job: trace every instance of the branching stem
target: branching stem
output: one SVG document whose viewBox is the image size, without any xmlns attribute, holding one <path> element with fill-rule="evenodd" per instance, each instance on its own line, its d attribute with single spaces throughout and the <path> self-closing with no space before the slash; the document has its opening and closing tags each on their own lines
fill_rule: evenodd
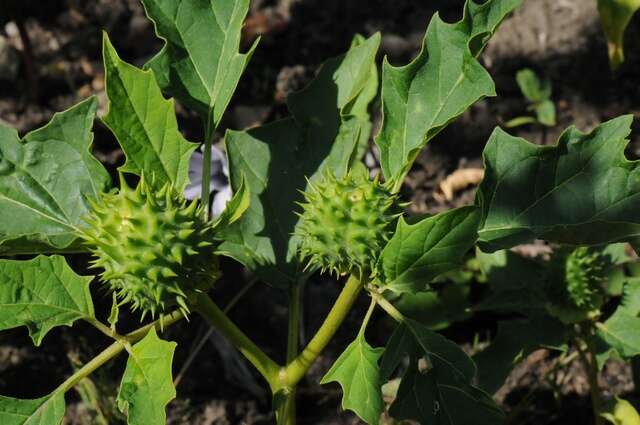
<svg viewBox="0 0 640 425">
<path fill-rule="evenodd" d="M 373 299 L 379 306 L 393 318 L 398 322 L 402 322 L 405 320 L 405 316 L 398 310 L 381 294 L 377 292 L 370 292 Z"/>
<path fill-rule="evenodd" d="M 266 354 L 234 323 L 229 318 L 211 299 L 207 294 L 202 293 L 196 295 L 190 299 L 192 306 L 210 325 L 214 327 L 230 341 L 247 359 L 258 371 L 265 379 L 273 390 L 276 386 L 279 369 L 280 367 Z"/>
<path fill-rule="evenodd" d="M 121 335 L 111 328 L 105 325 L 97 319 L 93 318 L 84 319 L 102 333 L 118 342 L 124 343 L 125 342 L 129 342 L 126 336 Z"/>
<path fill-rule="evenodd" d="M 355 275 L 350 276 L 323 323 L 311 340 L 301 353 L 282 370 L 280 372 L 280 385 L 285 388 L 292 388 L 301 380 L 313 363 L 331 340 L 351 309 L 361 290 L 363 285 L 360 280 Z"/>
<path fill-rule="evenodd" d="M 120 336 L 120 339 L 113 343 L 72 375 L 53 391 L 55 393 L 66 392 L 72 388 L 79 382 L 100 367 L 123 351 L 127 347 L 143 338 L 153 326 L 158 330 L 167 327 L 184 318 L 183 314 L 179 310 L 172 313 L 166 315 L 150 324 L 144 326 L 124 336 Z"/>
</svg>

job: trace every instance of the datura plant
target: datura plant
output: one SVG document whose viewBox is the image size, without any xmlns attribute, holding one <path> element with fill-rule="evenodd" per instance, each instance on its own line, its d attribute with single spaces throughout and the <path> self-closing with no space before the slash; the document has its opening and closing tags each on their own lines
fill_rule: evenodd
<svg viewBox="0 0 640 425">
<path fill-rule="evenodd" d="M 114 188 L 106 171 L 90 152 L 97 100 L 92 97 L 53 117 L 50 123 L 21 137 L 13 129 L 0 125 L 0 256 L 0 319 L 0 330 L 25 326 L 37 346 L 52 328 L 84 320 L 114 341 L 52 391 L 32 400 L 0 396 L 0 424 L 59 425 L 64 419 L 66 394 L 104 364 L 125 352 L 128 359 L 115 402 L 131 425 L 158 425 L 166 423 L 166 405 L 177 396 L 171 375 L 175 343 L 162 338 L 163 330 L 192 315 L 200 315 L 241 353 L 263 379 L 273 395 L 274 422 L 283 425 L 296 423 L 296 388 L 341 326 L 359 296 L 371 302 L 357 333 L 322 379 L 324 385 L 335 381 L 343 389 L 342 406 L 369 424 L 378 424 L 384 412 L 396 420 L 449 425 L 498 425 L 506 418 L 491 396 L 522 351 L 541 343 L 560 348 L 573 343 L 592 370 L 613 353 L 628 358 L 640 353 L 638 291 L 632 278 L 613 286 L 610 274 L 631 260 L 620 253 L 621 242 L 637 245 L 640 226 L 640 167 L 623 156 L 633 118 L 627 115 L 602 124 L 587 134 L 569 127 L 555 146 L 537 146 L 496 128 L 484 151 L 485 174 L 474 204 L 429 216 L 407 217 L 400 189 L 418 154 L 442 130 L 478 100 L 495 95 L 495 85 L 478 58 L 503 19 L 521 4 L 519 0 L 466 1 L 460 21 L 448 24 L 435 14 L 427 27 L 421 51 L 409 65 L 394 66 L 384 59 L 380 75 L 376 59 L 381 35 L 355 36 L 346 53 L 326 61 L 306 88 L 287 96 L 288 117 L 246 130 L 226 130 L 224 140 L 233 195 L 216 219 L 209 212 L 212 142 L 224 112 L 257 44 L 240 52 L 241 29 L 250 0 L 143 0 L 144 9 L 165 46 L 140 69 L 121 59 L 105 33 L 103 48 L 108 113 L 101 119 L 118 141 L 127 159 L 119 169 L 119 186 Z M 515 335 L 520 353 L 513 353 L 513 343 L 500 349 L 499 338 L 473 361 L 460 347 L 402 309 L 397 299 L 433 293 L 433 281 L 458 268 L 474 245 L 496 294 L 476 308 L 510 309 L 523 316 L 506 328 L 528 327 Z M 289 294 L 288 347 L 281 357 L 271 358 L 219 307 L 214 293 L 220 255 L 237 260 L 259 279 Z M 301 287 L 313 273 L 327 273 L 345 282 L 320 327 L 308 341 L 299 341 Z M 185 140 L 178 128 L 173 98 L 200 116 L 203 122 L 201 200 L 185 201 L 190 160 L 198 144 Z M 108 319 L 95 313 L 90 288 L 94 276 L 79 275 L 67 262 L 68 255 L 90 253 L 97 278 L 114 299 Z M 527 273 L 505 262 L 514 255 L 506 249 L 536 239 L 566 245 L 547 266 L 518 260 Z M 372 178 L 361 160 L 371 135 L 370 107 L 380 104 L 383 121 L 374 139 L 380 154 L 381 173 Z M 368 324 L 373 314 L 387 314 L 396 324 L 384 347 L 372 347 L 366 339 Z M 608 411 L 592 379 L 597 422 L 629 410 L 628 402 Z M 145 323 L 138 329 L 123 333 L 118 318 L 128 308 Z M 383 399 L 382 387 L 391 380 L 400 383 Z M 603 306 L 611 300 L 620 304 L 613 314 Z M 501 264 L 497 277 L 487 267 Z M 507 359 L 497 366 L 486 361 Z"/>
<path fill-rule="evenodd" d="M 479 311 L 491 310 L 506 313 L 518 313 L 519 317 L 499 322 L 498 333 L 487 348 L 476 355 L 475 360 L 480 368 L 479 385 L 487 391 L 493 392 L 501 386 L 510 370 L 530 353 L 543 347 L 558 351 L 557 365 L 548 372 L 553 375 L 576 360 L 583 362 L 591 388 L 591 399 L 595 423 L 602 424 L 605 418 L 615 424 L 634 424 L 638 414 L 629 402 L 618 398 L 604 402 L 597 377 L 605 362 L 612 356 L 630 359 L 637 355 L 638 338 L 634 328 L 640 308 L 638 304 L 640 289 L 635 259 L 628 255 L 623 243 L 595 247 L 579 246 L 559 246 L 548 259 L 526 258 L 506 250 L 489 253 L 477 252 L 477 258 L 491 288 L 490 294 L 475 308 Z M 616 413 L 624 410 L 626 419 L 612 420 Z M 522 407 L 532 400 L 523 400 Z M 550 381 L 555 382 L 555 378 L 549 375 Z M 602 308 L 605 303 L 609 306 L 606 310 Z M 510 280 L 518 276 L 518 281 Z"/>
</svg>

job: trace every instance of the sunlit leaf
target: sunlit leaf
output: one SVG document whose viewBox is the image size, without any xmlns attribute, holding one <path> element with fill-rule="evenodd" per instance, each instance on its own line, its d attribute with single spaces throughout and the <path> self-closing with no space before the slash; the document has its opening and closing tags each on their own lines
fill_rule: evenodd
<svg viewBox="0 0 640 425">
<path fill-rule="evenodd" d="M 39 345 L 48 331 L 57 326 L 65 325 L 69 326 L 78 319 L 95 317 L 89 287 L 92 277 L 78 276 L 68 265 L 62 256 L 39 256 L 29 261 L 0 260 L 0 330 L 9 329 L 21 326 L 26 326 L 35 345 Z"/>
<path fill-rule="evenodd" d="M 250 0 L 143 0 L 142 2 L 149 18 L 154 22 L 157 35 L 165 41 L 165 47 L 146 65 L 153 70 L 162 89 L 177 99 L 198 112 L 211 128 L 216 128 L 235 90 L 241 75 L 250 59 L 257 42 L 244 54 L 238 53 L 243 22 L 248 10 Z"/>
<path fill-rule="evenodd" d="M 155 329 L 152 327 L 146 337 L 136 344 L 129 353 L 129 357 L 120 387 L 117 399 L 118 408 L 127 414 L 127 424 L 132 425 L 166 425 L 166 406 L 176 395 L 172 377 L 172 362 L 176 343 L 162 340 L 157 336 Z"/>
<path fill-rule="evenodd" d="M 173 101 L 164 98 L 152 72 L 139 69 L 121 60 L 105 33 L 103 41 L 103 57 L 104 61 L 106 90 L 109 101 L 109 113 L 102 119 L 115 135 L 127 158 L 126 164 L 119 169 L 139 175 L 143 173 L 154 178 L 155 183 L 160 186 L 168 182 L 172 183 L 178 192 L 182 192 L 188 181 L 189 158 L 197 145 L 187 142 L 178 130 Z"/>
<path fill-rule="evenodd" d="M 479 230 L 479 244 L 484 251 L 506 248 L 538 238 L 563 243 L 581 245 L 602 244 L 635 239 L 640 235 L 640 169 L 637 162 L 628 161 L 623 155 L 632 120 L 632 116 L 624 116 L 599 125 L 590 134 L 585 134 L 572 127 L 564 132 L 556 146 L 539 146 L 509 135 L 500 129 L 495 130 L 484 151 L 485 177 L 479 188 L 476 201 L 482 211 L 482 220 Z"/>
<path fill-rule="evenodd" d="M 43 252 L 68 248 L 77 237 L 78 228 L 82 226 L 82 217 L 89 211 L 87 200 L 93 198 L 106 189 L 110 182 L 108 173 L 89 151 L 93 138 L 92 127 L 97 105 L 96 99 L 92 97 L 63 112 L 55 114 L 47 125 L 31 132 L 20 139 L 14 129 L 0 125 L 0 210 L 2 214 L 0 221 L 0 253 L 6 254 Z"/>
<path fill-rule="evenodd" d="M 421 52 L 409 65 L 394 68 L 386 59 L 383 65 L 382 81 L 383 123 L 376 140 L 380 149 L 381 163 L 385 177 L 396 182 L 396 188 L 400 184 L 420 151 L 431 139 L 475 102 L 484 97 L 495 95 L 494 83 L 488 73 L 476 59 L 491 36 L 505 16 L 520 4 L 522 0 L 490 0 L 481 5 L 471 0 L 466 2 L 463 19 L 453 24 L 446 23 L 436 14 L 427 28 Z"/>
<path fill-rule="evenodd" d="M 18 399 L 0 396 L 0 423 L 3 425 L 61 425 L 65 412 L 65 402 L 63 393 L 56 393 L 42 398 L 30 400 Z"/>
<path fill-rule="evenodd" d="M 477 235 L 477 226 L 480 218 L 478 209 L 474 207 L 463 207 L 423 219 L 415 224 L 409 225 L 401 218 L 398 223 L 395 233 L 382 252 L 380 262 L 383 272 L 385 285 L 390 289 L 396 292 L 417 292 L 426 290 L 432 279 L 441 274 L 460 266 L 463 257 L 476 241 Z"/>
<path fill-rule="evenodd" d="M 342 353 L 322 379 L 321 384 L 332 382 L 338 382 L 342 388 L 343 392 L 342 405 L 344 409 L 352 410 L 363 420 L 369 424 L 378 424 L 383 408 L 383 403 L 378 362 L 383 353 L 384 349 L 371 347 L 366 341 L 363 334 L 359 334 L 355 340 Z"/>
</svg>

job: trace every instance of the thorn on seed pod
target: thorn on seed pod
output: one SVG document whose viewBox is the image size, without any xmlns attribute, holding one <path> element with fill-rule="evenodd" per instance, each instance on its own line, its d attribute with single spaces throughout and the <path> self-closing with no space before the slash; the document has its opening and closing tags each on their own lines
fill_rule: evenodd
<svg viewBox="0 0 640 425">
<path fill-rule="evenodd" d="M 215 252 L 213 227 L 202 219 L 201 210 L 196 202 L 187 204 L 180 194 L 168 183 L 158 189 L 153 179 L 149 180 L 142 176 L 136 188 L 131 188 L 120 175 L 121 187 L 119 191 L 101 194 L 99 199 L 91 202 L 92 211 L 84 220 L 86 227 L 81 236 L 96 258 L 92 262 L 92 267 L 104 269 L 100 277 L 117 296 L 121 304 L 129 303 L 133 310 L 140 310 L 143 318 L 148 314 L 153 317 L 172 307 L 178 307 L 185 315 L 189 313 L 187 298 L 189 293 L 210 288 L 219 276 L 218 262 Z"/>
<path fill-rule="evenodd" d="M 338 276 L 350 273 L 372 274 L 378 257 L 393 229 L 392 225 L 399 213 L 395 195 L 376 179 L 370 180 L 365 169 L 355 169 L 338 179 L 333 173 L 327 172 L 319 179 L 312 183 L 308 181 L 308 190 L 304 192 L 305 202 L 299 204 L 302 208 L 299 224 L 294 232 L 299 241 L 299 255 L 307 261 L 305 269 L 327 271 Z"/>
</svg>

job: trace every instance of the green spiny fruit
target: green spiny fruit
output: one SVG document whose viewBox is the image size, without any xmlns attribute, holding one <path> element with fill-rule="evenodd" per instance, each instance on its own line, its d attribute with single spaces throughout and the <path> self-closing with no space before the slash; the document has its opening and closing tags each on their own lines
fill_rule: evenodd
<svg viewBox="0 0 640 425">
<path fill-rule="evenodd" d="M 121 176 L 121 189 L 114 193 L 103 193 L 98 201 L 92 202 L 92 211 L 85 219 L 87 226 L 82 236 L 96 258 L 91 267 L 104 269 L 100 277 L 116 294 L 121 303 L 131 303 L 134 310 L 141 310 L 143 319 L 147 312 L 154 316 L 172 306 L 178 306 L 185 315 L 188 311 L 187 300 L 189 292 L 209 289 L 219 276 L 217 258 L 214 253 L 213 230 L 210 224 L 202 219 L 202 211 L 196 200 L 189 203 L 168 184 L 156 190 L 142 178 L 136 189 L 130 188 Z"/>
<path fill-rule="evenodd" d="M 300 241 L 299 250 L 301 256 L 308 261 L 307 267 L 335 273 L 339 275 L 357 271 L 362 277 L 366 273 L 372 273 L 379 254 L 391 235 L 392 230 L 391 225 L 397 216 L 396 196 L 384 185 L 379 183 L 378 179 L 370 180 L 365 169 L 351 171 L 341 178 L 336 178 L 334 174 L 327 171 L 319 181 L 309 184 L 309 190 L 304 192 L 305 202 L 300 204 L 303 209 L 300 222 L 295 232 Z"/>
<path fill-rule="evenodd" d="M 551 272 L 550 287 L 548 292 L 549 300 L 548 311 L 564 323 L 570 324 L 587 320 L 597 315 L 599 309 L 603 302 L 603 283 L 606 278 L 606 272 L 610 264 L 610 260 L 600 249 L 587 247 L 579 247 L 572 250 L 562 249 L 555 253 Z"/>
<path fill-rule="evenodd" d="M 576 307 L 588 307 L 592 305 L 594 296 L 598 295 L 601 290 L 601 284 L 605 277 L 605 272 L 608 265 L 608 262 L 602 252 L 596 249 L 585 247 L 578 247 L 567 258 L 565 264 L 565 276 L 566 286 L 569 298 Z"/>
</svg>

